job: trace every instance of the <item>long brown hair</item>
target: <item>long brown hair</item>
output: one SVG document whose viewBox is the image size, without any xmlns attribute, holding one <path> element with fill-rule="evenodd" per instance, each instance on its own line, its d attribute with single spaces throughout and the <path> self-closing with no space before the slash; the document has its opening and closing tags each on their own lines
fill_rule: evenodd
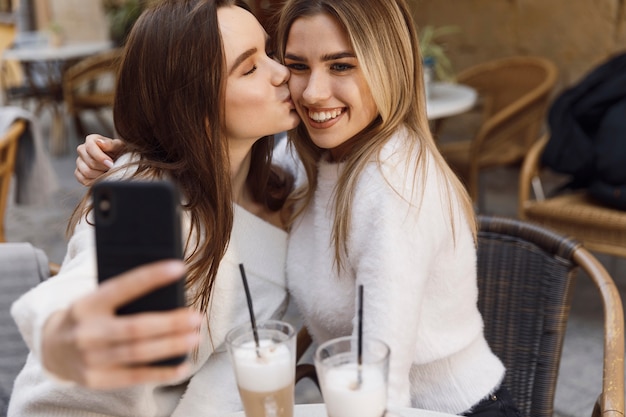
<svg viewBox="0 0 626 417">
<path fill-rule="evenodd" d="M 333 226 L 333 241 L 337 268 L 341 268 L 348 235 L 353 192 L 359 176 L 367 164 L 378 156 L 378 152 L 399 128 L 405 127 L 414 139 L 406 153 L 407 158 L 412 159 L 414 154 L 414 178 L 424 183 L 429 160 L 433 161 L 437 170 L 446 178 L 447 195 L 457 194 L 461 208 L 471 227 L 475 231 L 475 221 L 473 208 L 466 190 L 442 157 L 431 135 L 425 110 L 426 106 L 421 59 L 416 28 L 408 6 L 404 0 L 287 0 L 278 19 L 276 29 L 276 45 L 279 59 L 284 62 L 284 54 L 290 29 L 296 20 L 303 17 L 325 14 L 336 20 L 344 29 L 354 50 L 377 107 L 379 115 L 370 125 L 358 134 L 357 142 L 345 160 L 345 167 L 335 190 L 335 216 Z M 295 215 L 301 214 L 312 200 L 317 182 L 317 164 L 326 151 L 316 146 L 307 131 L 303 121 L 290 135 L 302 160 L 309 183 L 294 192 L 292 204 L 296 207 Z M 450 196 L 448 206 L 452 219 L 455 203 Z"/>
<path fill-rule="evenodd" d="M 233 223 L 233 206 L 228 145 L 224 129 L 224 99 L 226 79 L 225 57 L 217 17 L 217 8 L 234 5 L 250 10 L 241 0 L 163 0 L 143 13 L 135 24 L 126 42 L 117 81 L 113 115 L 116 130 L 126 143 L 127 150 L 139 156 L 133 177 L 161 178 L 167 177 L 176 183 L 184 199 L 184 208 L 188 212 L 191 224 L 185 250 L 187 267 L 187 287 L 193 289 L 191 303 L 203 311 L 207 311 L 219 264 L 227 248 Z M 253 145 L 250 169 L 246 184 L 257 201 L 273 212 L 281 208 L 289 191 L 289 180 L 270 166 L 274 137 L 263 137 Z M 68 228 L 70 232 L 89 208 L 90 192 L 75 210 Z"/>
</svg>

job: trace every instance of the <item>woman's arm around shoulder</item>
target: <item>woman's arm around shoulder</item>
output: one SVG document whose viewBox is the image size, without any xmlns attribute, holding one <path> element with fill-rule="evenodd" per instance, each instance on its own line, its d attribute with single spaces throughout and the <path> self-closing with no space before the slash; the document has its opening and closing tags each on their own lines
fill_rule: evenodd
<svg viewBox="0 0 626 417">
<path fill-rule="evenodd" d="M 87 135 L 84 143 L 77 147 L 78 156 L 76 160 L 76 168 L 74 173 L 77 181 L 86 186 L 90 185 L 98 178 L 112 167 L 115 161 L 125 150 L 125 146 L 123 141 L 119 139 L 110 139 L 97 134 Z"/>
</svg>

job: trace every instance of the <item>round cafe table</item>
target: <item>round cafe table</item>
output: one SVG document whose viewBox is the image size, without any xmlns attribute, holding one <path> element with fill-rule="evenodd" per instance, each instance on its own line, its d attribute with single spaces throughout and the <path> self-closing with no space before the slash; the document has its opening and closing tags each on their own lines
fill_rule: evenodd
<svg viewBox="0 0 626 417">
<path fill-rule="evenodd" d="M 456 83 L 440 82 L 433 82 L 429 88 L 430 92 L 427 98 L 427 116 L 429 120 L 433 120 L 451 116 L 465 112 L 471 109 L 475 104 L 477 100 L 477 91 L 466 85 Z"/>
<path fill-rule="evenodd" d="M 449 414 L 414 408 L 394 408 L 387 411 L 385 417 L 458 417 L 453 415 Z M 327 417 L 326 410 L 324 404 L 296 404 L 294 408 L 294 417 Z M 239 412 L 228 415 L 227 417 L 245 417 L 244 412 Z"/>
<path fill-rule="evenodd" d="M 55 155 L 64 154 L 69 150 L 65 130 L 65 117 L 63 97 L 63 75 L 64 71 L 79 60 L 98 53 L 110 50 L 113 46 L 110 41 L 94 42 L 69 42 L 58 46 L 50 44 L 45 34 L 34 32 L 29 35 L 34 41 L 16 45 L 15 47 L 4 50 L 0 59 L 17 61 L 21 64 L 27 85 L 38 102 L 37 106 L 39 110 L 46 106 L 50 106 L 53 116 L 51 138 L 51 153 Z"/>
</svg>

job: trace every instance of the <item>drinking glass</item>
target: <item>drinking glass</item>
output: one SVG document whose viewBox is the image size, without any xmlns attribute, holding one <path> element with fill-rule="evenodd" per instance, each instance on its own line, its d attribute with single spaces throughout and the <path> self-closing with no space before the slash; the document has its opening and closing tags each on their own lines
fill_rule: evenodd
<svg viewBox="0 0 626 417">
<path fill-rule="evenodd" d="M 360 366 L 358 359 L 357 339 L 349 336 L 330 340 L 318 347 L 314 356 L 316 370 L 327 412 L 328 417 L 382 417 L 386 412 L 389 359 L 390 348 L 383 342 L 377 339 L 365 338 L 362 343 L 362 353 Z"/>
<path fill-rule="evenodd" d="M 292 326 L 288 323 L 275 320 L 270 320 L 257 323 L 259 346 L 256 345 L 253 329 L 250 324 L 244 325 L 231 330 L 227 335 L 226 339 L 241 399 L 243 404 L 246 417 L 293 417 L 295 370 L 296 334 Z"/>
</svg>

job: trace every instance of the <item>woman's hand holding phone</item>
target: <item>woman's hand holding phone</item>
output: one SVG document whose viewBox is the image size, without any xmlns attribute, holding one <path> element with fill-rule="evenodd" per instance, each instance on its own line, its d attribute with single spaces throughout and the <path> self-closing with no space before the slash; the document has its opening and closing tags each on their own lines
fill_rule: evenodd
<svg viewBox="0 0 626 417">
<path fill-rule="evenodd" d="M 200 314 L 191 308 L 179 308 L 174 310 L 126 315 L 116 315 L 116 310 L 127 303 L 156 289 L 171 284 L 185 275 L 185 267 L 182 261 L 168 260 L 151 263 L 131 270 L 100 284 L 95 292 L 77 301 L 68 308 L 54 313 L 44 324 L 42 339 L 42 361 L 45 369 L 63 380 L 75 382 L 90 388 L 103 389 L 120 388 L 149 382 L 154 383 L 171 381 L 183 377 L 188 371 L 188 362 L 175 366 L 152 366 L 151 363 L 174 356 L 185 355 L 197 346 L 199 339 L 198 329 L 202 319 Z"/>
</svg>

